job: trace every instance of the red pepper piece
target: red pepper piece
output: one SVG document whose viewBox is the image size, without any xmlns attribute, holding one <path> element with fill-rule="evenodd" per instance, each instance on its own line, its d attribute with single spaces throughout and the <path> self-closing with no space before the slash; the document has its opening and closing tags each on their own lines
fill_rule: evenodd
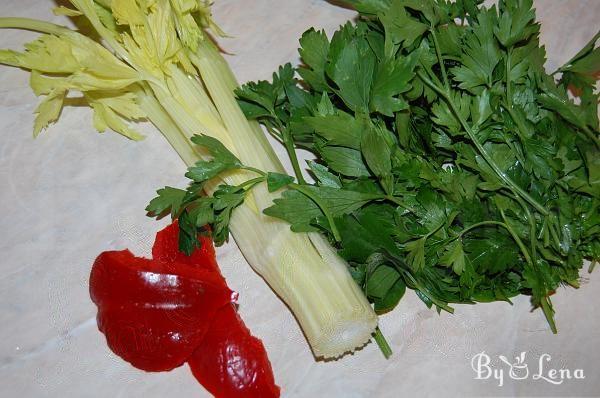
<svg viewBox="0 0 600 398">
<path fill-rule="evenodd" d="M 227 305 L 219 310 L 201 344 L 188 361 L 193 374 L 203 386 L 217 398 L 263 398 L 280 397 L 280 388 L 275 384 L 272 369 L 265 349 L 261 341 L 252 335 L 239 316 L 233 305 Z"/>
<path fill-rule="evenodd" d="M 279 387 L 275 385 L 271 366 L 262 342 L 251 335 L 238 315 L 231 301 L 232 295 L 219 271 L 212 242 L 207 236 L 199 238 L 203 246 L 188 257 L 178 251 L 179 227 L 174 223 L 158 233 L 153 249 L 154 260 L 137 258 L 128 251 L 106 252 L 100 255 L 94 264 L 90 280 L 90 294 L 98 309 L 98 327 L 106 336 L 108 344 L 115 353 L 138 368 L 149 371 L 163 371 L 173 369 L 188 360 L 195 377 L 218 398 L 249 397 L 279 397 Z"/>
<path fill-rule="evenodd" d="M 103 332 L 112 351 L 136 367 L 148 371 L 166 371 L 182 365 L 200 344 L 218 309 L 231 303 L 232 294 L 218 274 L 183 263 L 168 263 L 136 257 L 128 250 L 115 252 L 104 252 L 95 260 L 90 278 L 90 296 L 98 308 L 98 328 Z"/>
</svg>

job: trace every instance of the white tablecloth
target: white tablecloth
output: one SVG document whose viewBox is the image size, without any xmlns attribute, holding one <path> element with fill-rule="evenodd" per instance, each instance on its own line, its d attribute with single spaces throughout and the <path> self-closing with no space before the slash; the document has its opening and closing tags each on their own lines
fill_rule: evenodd
<svg viewBox="0 0 600 398">
<path fill-rule="evenodd" d="M 147 254 L 154 233 L 163 225 L 145 217 L 144 207 L 158 187 L 185 184 L 183 164 L 162 137 L 149 126 L 143 127 L 148 139 L 136 144 L 111 133 L 100 135 L 92 130 L 89 109 L 65 108 L 60 122 L 34 141 L 31 133 L 36 99 L 29 88 L 27 72 L 0 66 L 0 202 L 3 208 L 0 217 L 0 397 L 199 397 L 207 395 L 185 366 L 171 373 L 149 374 L 136 370 L 110 352 L 95 325 L 95 307 L 89 299 L 87 282 L 92 261 L 101 251 L 128 247 L 138 254 Z M 517 298 L 512 306 L 502 303 L 457 307 L 454 315 L 429 310 L 409 291 L 396 310 L 381 318 L 381 327 L 394 351 L 394 356 L 386 361 L 373 344 L 339 361 L 316 363 L 292 315 L 257 275 L 253 273 L 233 243 L 218 250 L 218 260 L 232 288 L 240 292 L 240 311 L 254 334 L 263 338 L 284 397 L 512 396 L 517 395 L 564 396 L 591 396 L 600 394 L 600 305 L 600 276 L 582 273 L 582 289 L 561 289 L 553 299 L 559 335 L 552 335 L 540 310 L 531 313 L 528 298 Z M 240 81 L 267 78 L 280 63 L 297 60 L 297 39 L 308 26 L 324 27 L 329 33 L 355 13 L 320 0 L 217 0 L 214 8 L 217 21 L 235 38 L 220 40 Z M 544 24 L 542 39 L 548 46 L 550 69 L 569 59 L 599 29 L 600 0 L 538 0 L 536 4 Z M 67 23 L 65 18 L 51 15 L 51 0 L 1 0 L 0 16 L 27 16 Z M 550 368 L 582 369 L 585 379 L 565 380 L 560 386 L 535 377 L 541 355 L 551 354 L 551 362 L 544 362 L 544 375 Z M 477 380 L 471 366 L 473 356 L 484 351 L 491 357 L 490 368 L 505 370 L 502 387 L 497 379 Z M 531 374 L 526 380 L 512 380 L 498 356 L 503 354 L 511 361 L 523 351 Z M 35 34 L 2 30 L 0 48 L 17 48 Z"/>
</svg>

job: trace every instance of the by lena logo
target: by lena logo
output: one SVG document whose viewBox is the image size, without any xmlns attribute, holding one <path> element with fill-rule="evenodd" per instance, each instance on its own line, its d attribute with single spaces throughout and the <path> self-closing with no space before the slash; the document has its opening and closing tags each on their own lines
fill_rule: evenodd
<svg viewBox="0 0 600 398">
<path fill-rule="evenodd" d="M 575 379 L 580 380 L 585 379 L 584 369 L 577 369 L 557 368 L 551 364 L 552 359 L 551 355 L 546 353 L 542 354 L 533 362 L 531 368 L 527 359 L 527 353 L 523 352 L 514 358 L 514 362 L 503 355 L 498 355 L 499 367 L 492 363 L 492 358 L 484 351 L 473 356 L 471 360 L 471 366 L 474 372 L 476 380 L 484 380 L 493 379 L 498 382 L 498 386 L 502 387 L 507 377 L 513 380 L 524 380 L 529 379 L 547 382 L 558 386 L 567 380 Z"/>
</svg>

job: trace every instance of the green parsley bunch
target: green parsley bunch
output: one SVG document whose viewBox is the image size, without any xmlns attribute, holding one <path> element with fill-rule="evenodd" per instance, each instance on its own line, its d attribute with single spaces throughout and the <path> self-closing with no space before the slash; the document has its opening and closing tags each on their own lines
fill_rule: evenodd
<svg viewBox="0 0 600 398">
<path fill-rule="evenodd" d="M 584 259 L 594 262 L 600 258 L 600 141 L 598 137 L 598 98 L 594 76 L 600 69 L 600 51 L 594 47 L 599 34 L 570 61 L 551 75 L 544 70 L 545 50 L 539 41 L 539 30 L 531 0 L 504 0 L 487 9 L 477 0 L 347 0 L 360 12 L 358 21 L 344 25 L 329 40 L 325 33 L 311 29 L 300 38 L 302 65 L 295 70 L 291 65 L 282 66 L 271 80 L 247 84 L 238 91 L 239 104 L 248 118 L 257 120 L 287 148 L 297 179 L 257 170 L 257 178 L 240 187 L 224 186 L 209 199 L 192 190 L 185 201 L 189 209 L 205 208 L 207 203 L 214 204 L 209 217 L 217 231 L 226 231 L 231 206 L 221 205 L 234 193 L 239 203 L 248 187 L 266 180 L 271 191 L 283 191 L 263 213 L 287 221 L 293 231 L 323 233 L 351 267 L 351 273 L 379 314 L 395 307 L 409 286 L 428 307 L 453 311 L 449 304 L 504 301 L 521 294 L 530 295 L 534 307 L 541 307 L 552 329 L 556 333 L 550 297 L 560 285 L 577 286 Z M 308 148 L 317 158 L 307 164 L 315 183 L 306 183 L 294 149 Z M 190 178 L 209 167 L 210 161 L 190 170 Z M 574 102 L 568 95 L 569 87 L 579 96 Z M 226 163 L 216 152 L 213 162 Z"/>
</svg>

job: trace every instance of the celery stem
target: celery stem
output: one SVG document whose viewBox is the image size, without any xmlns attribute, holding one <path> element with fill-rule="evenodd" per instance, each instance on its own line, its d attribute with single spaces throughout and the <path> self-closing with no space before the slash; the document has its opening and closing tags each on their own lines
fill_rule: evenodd
<svg viewBox="0 0 600 398">
<path fill-rule="evenodd" d="M 0 18 L 0 29 L 21 29 L 56 35 L 58 36 L 67 32 L 71 32 L 71 30 L 65 27 L 55 24 L 43 21 L 27 18 L 5 17 L 7 18 Z"/>
</svg>

